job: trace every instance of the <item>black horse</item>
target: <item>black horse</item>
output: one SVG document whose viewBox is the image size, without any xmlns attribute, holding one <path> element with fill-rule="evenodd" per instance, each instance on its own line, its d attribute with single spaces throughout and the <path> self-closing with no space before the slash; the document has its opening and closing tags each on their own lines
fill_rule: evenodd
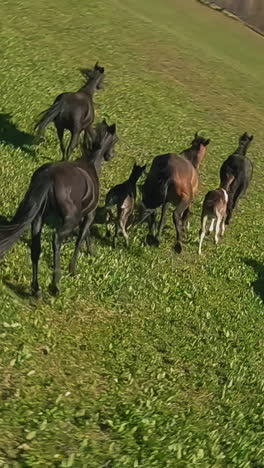
<svg viewBox="0 0 264 468">
<path fill-rule="evenodd" d="M 239 139 L 239 145 L 235 152 L 225 160 L 220 169 L 220 175 L 221 187 L 225 187 L 229 178 L 233 176 L 233 181 L 230 186 L 228 192 L 228 200 L 226 224 L 229 224 L 233 212 L 239 200 L 246 192 L 252 177 L 253 169 L 252 162 L 245 156 L 248 148 L 253 139 L 253 135 L 249 136 L 246 131 Z"/>
<path fill-rule="evenodd" d="M 9 226 L 0 226 L 0 255 L 3 255 L 6 250 L 12 246 L 30 224 L 32 239 L 31 245 L 32 275 L 32 293 L 37 296 L 39 292 L 38 275 L 38 263 L 41 251 L 41 234 L 43 223 L 49 224 L 52 218 L 61 223 L 54 232 L 53 239 L 53 247 L 54 269 L 51 291 L 55 295 L 58 291 L 58 284 L 60 276 L 60 250 L 63 240 L 72 233 L 75 228 L 79 226 L 79 231 L 74 251 L 69 268 L 71 274 L 75 273 L 77 257 L 83 242 L 86 238 L 89 246 L 89 230 L 94 217 L 99 197 L 99 182 L 98 175 L 103 160 L 110 160 L 112 153 L 112 149 L 117 139 L 115 124 L 110 126 L 104 121 L 96 127 L 96 134 L 88 146 L 88 139 L 84 145 L 83 157 L 73 162 L 60 162 L 44 164 L 34 172 L 27 192 Z"/>
<path fill-rule="evenodd" d="M 48 109 L 42 112 L 42 116 L 35 126 L 38 137 L 42 136 L 45 128 L 50 122 L 54 122 L 60 143 L 60 147 L 63 155 L 63 159 L 68 159 L 70 154 L 77 145 L 79 141 L 80 133 L 84 131 L 92 135 L 93 131 L 91 126 L 94 120 L 94 112 L 93 95 L 96 89 L 101 89 L 104 76 L 104 67 L 100 67 L 97 62 L 93 69 L 85 69 L 81 70 L 86 80 L 85 85 L 76 92 L 66 92 L 59 95 Z M 64 144 L 63 139 L 65 128 L 71 132 L 71 139 L 66 149 Z"/>
</svg>

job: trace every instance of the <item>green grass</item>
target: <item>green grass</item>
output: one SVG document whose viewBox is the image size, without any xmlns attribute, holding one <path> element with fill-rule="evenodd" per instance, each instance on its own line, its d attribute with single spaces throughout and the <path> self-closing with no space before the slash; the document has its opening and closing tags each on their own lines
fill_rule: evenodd
<svg viewBox="0 0 264 468">
<path fill-rule="evenodd" d="M 44 299 L 36 303 L 28 297 L 31 269 L 28 247 L 23 238 L 1 261 L 0 306 L 0 368 L 1 374 L 0 467 L 159 467 L 262 467 L 264 458 L 263 409 L 263 315 L 264 311 L 263 160 L 264 103 L 263 96 L 263 38 L 233 21 L 191 0 L 98 0 L 94 2 L 67 0 L 1 1 L 1 112 L 10 115 L 3 131 L 3 116 L 0 121 L 1 150 L 0 185 L 1 216 L 11 216 L 22 197 L 34 169 L 47 161 L 59 159 L 60 155 L 54 129 L 47 129 L 45 142 L 36 148 L 29 145 L 34 121 L 39 112 L 47 107 L 59 92 L 76 89 L 80 84 L 79 68 L 92 65 L 98 58 L 107 71 L 105 89 L 96 95 L 97 121 L 106 116 L 109 122 L 116 122 L 120 139 L 113 160 L 104 166 L 101 176 L 102 199 L 109 187 L 127 177 L 134 160 L 150 164 L 152 157 L 162 152 L 180 150 L 188 146 L 196 129 L 212 139 L 208 153 L 201 167 L 201 189 L 194 204 L 189 239 L 180 257 L 172 251 L 175 235 L 170 215 L 159 250 L 143 246 L 145 227 L 134 233 L 128 251 L 121 242 L 115 251 L 95 238 L 96 257 L 80 256 L 77 277 L 68 277 L 67 267 L 74 240 L 64 245 L 62 258 L 63 272 L 60 297 L 53 299 L 47 291 L 51 276 L 51 232 L 45 229 L 40 269 L 40 280 Z M 201 258 L 196 254 L 201 202 L 206 191 L 217 186 L 220 165 L 236 146 L 238 134 L 246 130 L 255 135 L 249 154 L 254 164 L 254 178 L 246 199 L 242 201 L 223 242 L 217 248 L 206 238 Z"/>
</svg>

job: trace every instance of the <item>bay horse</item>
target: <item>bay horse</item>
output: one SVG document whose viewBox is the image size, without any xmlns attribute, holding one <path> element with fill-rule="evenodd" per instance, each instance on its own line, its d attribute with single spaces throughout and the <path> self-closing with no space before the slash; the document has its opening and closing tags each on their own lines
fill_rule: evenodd
<svg viewBox="0 0 264 468">
<path fill-rule="evenodd" d="M 63 241 L 79 226 L 79 231 L 74 252 L 69 265 L 69 270 L 72 276 L 75 272 L 77 259 L 82 243 L 86 239 L 89 247 L 89 230 L 94 218 L 99 196 L 99 172 L 103 160 L 108 161 L 112 155 L 112 148 L 117 140 L 115 124 L 108 126 L 105 120 L 97 125 L 95 135 L 92 140 L 84 142 L 83 154 L 81 158 L 73 162 L 64 161 L 52 163 L 47 163 L 37 169 L 33 174 L 28 189 L 9 226 L 0 226 L 0 257 L 16 242 L 29 225 L 31 225 L 31 250 L 32 272 L 32 294 L 38 296 L 40 292 L 38 281 L 38 263 L 41 251 L 41 235 L 43 224 L 49 224 L 54 228 L 52 220 L 57 221 L 53 236 L 53 256 L 54 268 L 51 286 L 51 293 L 58 294 L 58 284 L 60 277 L 60 250 Z"/>
<path fill-rule="evenodd" d="M 252 178 L 253 168 L 252 162 L 246 156 L 249 146 L 253 139 L 253 135 L 249 136 L 246 131 L 244 134 L 239 137 L 239 145 L 235 152 L 225 160 L 220 169 L 220 174 L 221 186 L 223 186 L 232 175 L 233 177 L 233 181 L 230 186 L 228 193 L 229 198 L 228 202 L 227 211 L 226 224 L 229 224 L 232 216 L 232 213 L 241 197 L 245 194 Z"/>
<path fill-rule="evenodd" d="M 127 247 L 128 245 L 128 235 L 127 231 L 128 223 L 129 219 L 133 213 L 137 194 L 137 190 L 136 185 L 138 180 L 146 169 L 146 165 L 140 166 L 134 163 L 131 173 L 129 177 L 126 181 L 111 188 L 107 194 L 105 200 L 105 207 L 107 215 L 106 220 L 106 235 L 110 236 L 109 226 L 109 221 L 112 217 L 111 209 L 112 205 L 117 207 L 117 216 L 115 226 L 115 233 L 113 239 L 113 247 L 115 247 L 117 238 L 119 231 L 121 231 L 125 240 Z"/>
<path fill-rule="evenodd" d="M 104 67 L 99 66 L 97 61 L 93 69 L 82 69 L 81 72 L 84 76 L 86 80 L 85 84 L 76 92 L 65 92 L 57 96 L 54 102 L 49 108 L 42 112 L 41 117 L 34 127 L 37 132 L 37 138 L 43 135 L 45 128 L 49 123 L 54 122 L 59 140 L 61 151 L 63 156 L 63 160 L 68 159 L 71 153 L 78 143 L 81 132 L 84 131 L 92 136 L 93 130 L 91 126 L 94 120 L 95 112 L 94 113 L 93 95 L 95 91 L 101 89 L 104 76 Z M 66 149 L 63 139 L 65 129 L 69 130 L 71 134 L 70 141 Z"/>
<path fill-rule="evenodd" d="M 176 231 L 177 237 L 175 248 L 176 252 L 180 253 L 182 249 L 182 238 L 189 213 L 189 208 L 198 190 L 199 180 L 199 166 L 206 152 L 206 147 L 210 143 L 210 139 L 206 139 L 196 133 L 190 147 L 179 154 L 171 153 L 160 155 L 154 158 L 149 172 L 142 188 L 142 201 L 145 209 L 145 213 L 142 218 L 141 222 L 148 217 L 149 231 L 147 238 L 148 244 L 159 245 L 159 240 L 164 226 L 166 210 L 170 202 L 175 207 L 173 214 L 173 220 Z M 161 216 L 156 236 L 154 235 L 156 226 L 156 209 L 162 206 Z"/>
</svg>

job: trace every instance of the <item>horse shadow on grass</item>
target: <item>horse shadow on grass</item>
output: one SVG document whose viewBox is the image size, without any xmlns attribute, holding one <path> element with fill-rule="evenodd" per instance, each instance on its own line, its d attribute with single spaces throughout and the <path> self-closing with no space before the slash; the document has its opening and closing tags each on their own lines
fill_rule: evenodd
<svg viewBox="0 0 264 468">
<path fill-rule="evenodd" d="M 2 281 L 5 286 L 14 294 L 22 299 L 30 299 L 32 296 L 29 290 L 27 290 L 25 285 L 19 284 L 14 283 L 9 280 L 5 279 L 2 280 Z"/>
<path fill-rule="evenodd" d="M 20 148 L 26 153 L 31 156 L 35 156 L 35 150 L 31 147 L 34 143 L 34 136 L 26 132 L 19 130 L 16 125 L 12 122 L 12 118 L 11 114 L 5 113 L 0 113 L 0 143 L 6 146 L 11 145 L 15 148 Z"/>
<path fill-rule="evenodd" d="M 246 258 L 242 260 L 244 261 L 244 263 L 252 268 L 257 275 L 259 277 L 254 281 L 251 284 L 255 294 L 264 302 L 264 264 L 260 263 L 254 259 Z"/>
<path fill-rule="evenodd" d="M 10 224 L 10 220 L 6 217 L 2 215 L 0 215 L 0 226 L 6 226 Z"/>
</svg>

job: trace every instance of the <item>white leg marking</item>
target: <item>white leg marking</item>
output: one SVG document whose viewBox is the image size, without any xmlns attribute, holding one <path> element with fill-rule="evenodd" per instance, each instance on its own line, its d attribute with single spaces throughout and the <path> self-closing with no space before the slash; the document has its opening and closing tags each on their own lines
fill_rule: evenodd
<svg viewBox="0 0 264 468">
<path fill-rule="evenodd" d="M 209 229 L 209 233 L 212 233 L 214 229 L 215 219 L 216 218 L 213 218 L 210 225 Z"/>
<path fill-rule="evenodd" d="M 206 232 L 206 225 L 208 216 L 204 216 L 202 220 L 201 227 L 200 235 L 199 246 L 198 253 L 200 256 L 201 252 L 202 245 Z"/>
<path fill-rule="evenodd" d="M 219 239 L 219 235 L 221 220 L 222 220 L 220 215 L 221 214 L 217 213 L 217 220 L 215 230 L 215 243 L 218 244 Z"/>
<path fill-rule="evenodd" d="M 224 236 L 225 228 L 225 216 L 223 216 L 221 224 L 221 236 Z"/>
</svg>

